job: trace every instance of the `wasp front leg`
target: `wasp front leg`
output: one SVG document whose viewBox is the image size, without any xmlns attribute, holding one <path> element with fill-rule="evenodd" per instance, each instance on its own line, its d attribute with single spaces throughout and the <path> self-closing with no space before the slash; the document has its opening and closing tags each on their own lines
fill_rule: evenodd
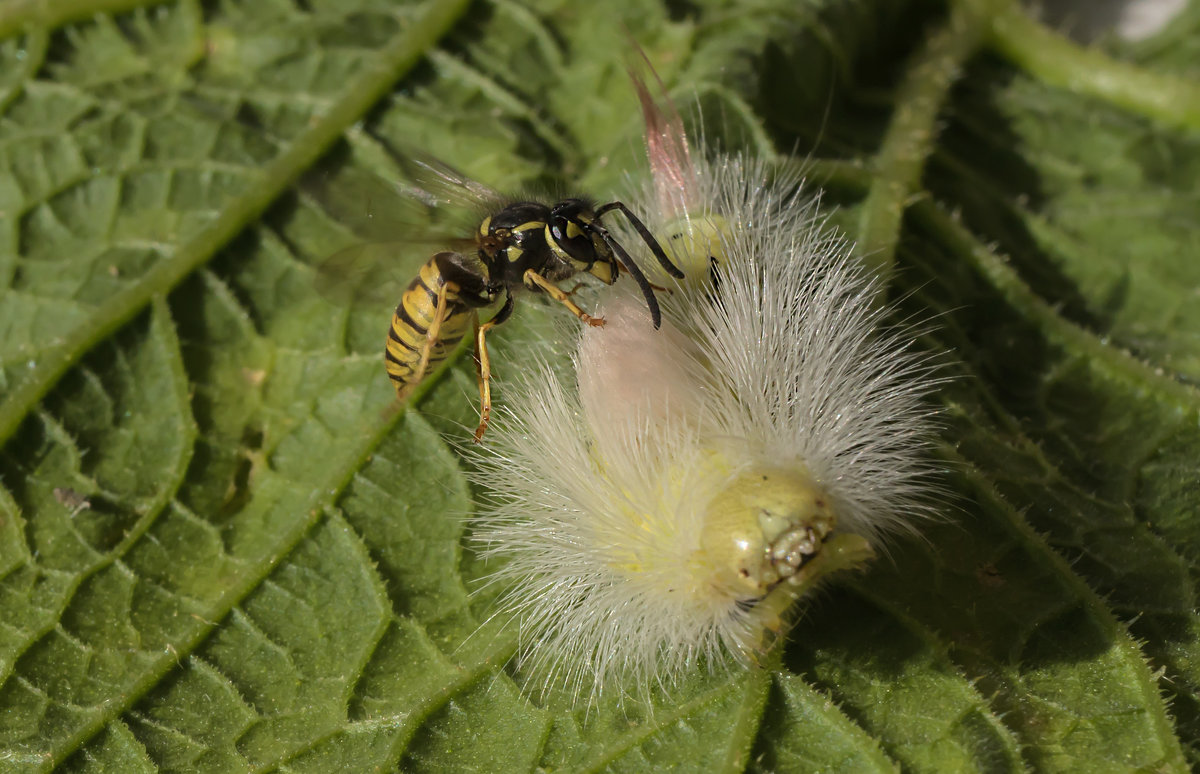
<svg viewBox="0 0 1200 774">
<path fill-rule="evenodd" d="M 530 268 L 525 273 L 523 278 L 527 286 L 540 288 L 555 300 L 561 303 L 583 322 L 592 326 L 602 326 L 606 323 L 603 318 L 595 317 L 585 312 L 570 299 L 570 295 Z"/>
</svg>

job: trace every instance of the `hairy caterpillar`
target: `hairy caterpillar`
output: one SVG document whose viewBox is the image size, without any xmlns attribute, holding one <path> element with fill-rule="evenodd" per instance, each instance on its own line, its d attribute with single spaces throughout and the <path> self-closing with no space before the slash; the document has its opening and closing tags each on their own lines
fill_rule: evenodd
<svg viewBox="0 0 1200 774">
<path fill-rule="evenodd" d="M 656 106 L 636 77 L 646 118 L 651 180 L 636 202 L 648 225 L 687 276 L 663 297 L 663 327 L 657 331 L 634 296 L 616 286 L 600 295 L 607 326 L 580 332 L 574 355 L 574 379 L 563 380 L 541 363 L 510 387 L 506 421 L 479 456 L 478 482 L 491 493 L 473 521 L 473 538 L 485 558 L 500 561 L 490 579 L 507 587 L 499 606 L 517 617 L 521 630 L 520 664 L 549 687 L 565 686 L 572 695 L 594 699 L 611 690 L 642 693 L 654 684 L 669 684 L 700 663 L 751 662 L 768 647 L 797 598 L 829 573 L 867 561 L 882 537 L 927 514 L 932 465 L 923 455 L 935 421 L 923 398 L 936 382 L 927 359 L 911 350 L 911 335 L 884 327 L 879 283 L 852 257 L 850 244 L 831 230 L 794 177 L 773 177 L 766 164 L 738 157 L 694 158 L 676 113 Z"/>
</svg>

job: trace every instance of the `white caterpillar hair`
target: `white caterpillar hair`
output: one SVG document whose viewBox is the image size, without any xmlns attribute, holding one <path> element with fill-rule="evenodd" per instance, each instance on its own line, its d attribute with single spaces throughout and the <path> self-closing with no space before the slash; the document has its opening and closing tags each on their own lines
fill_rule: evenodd
<svg viewBox="0 0 1200 774">
<path fill-rule="evenodd" d="M 935 417 L 924 399 L 935 383 L 927 358 L 911 350 L 912 335 L 884 326 L 880 286 L 851 254 L 851 245 L 833 232 L 793 177 L 772 178 L 765 164 L 736 157 L 694 164 L 675 145 L 674 157 L 663 159 L 635 208 L 689 276 L 662 295 L 663 326 L 654 331 L 641 299 L 623 282 L 603 291 L 599 310 L 608 324 L 579 333 L 573 384 L 542 363 L 506 390 L 507 406 L 478 456 L 476 479 L 485 495 L 472 524 L 473 539 L 484 557 L 497 563 L 490 580 L 505 586 L 498 605 L 518 619 L 522 646 L 518 665 L 544 683 L 593 700 L 609 690 L 635 694 L 676 680 L 693 667 L 754 660 L 800 590 L 834 569 L 859 563 L 881 539 L 931 511 L 928 495 L 934 467 L 926 455 Z"/>
</svg>

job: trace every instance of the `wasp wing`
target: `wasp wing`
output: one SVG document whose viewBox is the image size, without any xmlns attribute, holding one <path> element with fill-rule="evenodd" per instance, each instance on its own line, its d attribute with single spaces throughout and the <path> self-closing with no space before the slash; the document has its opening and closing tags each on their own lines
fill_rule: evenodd
<svg viewBox="0 0 1200 774">
<path fill-rule="evenodd" d="M 425 192 L 405 183 L 386 180 L 373 172 L 357 167 L 345 167 L 334 171 L 324 170 L 308 174 L 300 181 L 300 189 L 307 200 L 357 237 L 367 241 L 383 242 L 406 241 L 425 238 L 435 234 L 438 219 L 435 204 Z"/>
<path fill-rule="evenodd" d="M 440 249 L 467 251 L 474 249 L 474 240 L 442 239 L 433 246 L 408 240 L 388 242 L 369 242 L 356 244 L 334 253 L 319 264 L 317 270 L 316 287 L 323 297 L 341 305 L 397 303 L 402 293 L 427 261 Z"/>
<path fill-rule="evenodd" d="M 504 206 L 507 198 L 495 190 L 475 180 L 446 163 L 427 154 L 415 152 L 401 158 L 402 167 L 415 186 L 422 190 L 436 206 L 452 206 L 470 211 L 478 217 Z"/>
<path fill-rule="evenodd" d="M 306 197 L 334 220 L 366 242 L 336 252 L 318 266 L 317 288 L 326 298 L 341 303 L 396 301 L 424 262 L 440 250 L 471 253 L 478 249 L 473 238 L 483 217 L 501 207 L 506 200 L 501 194 L 426 153 L 400 153 L 382 144 L 401 171 L 405 180 L 390 180 L 360 166 L 344 165 L 310 174 L 300 184 Z"/>
<path fill-rule="evenodd" d="M 433 205 L 429 194 L 407 183 L 386 180 L 373 172 L 357 167 L 345 167 L 313 173 L 301 180 L 301 193 L 314 206 L 362 241 L 334 253 L 317 265 L 316 287 L 325 298 L 340 304 L 396 302 L 421 265 L 439 250 L 474 250 L 474 240 L 462 236 L 472 234 L 477 225 L 474 215 L 448 211 Z"/>
</svg>

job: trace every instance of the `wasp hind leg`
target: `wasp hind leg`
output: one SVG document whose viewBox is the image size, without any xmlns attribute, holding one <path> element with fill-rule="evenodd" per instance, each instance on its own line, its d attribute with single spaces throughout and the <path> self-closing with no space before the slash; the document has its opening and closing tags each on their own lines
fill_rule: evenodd
<svg viewBox="0 0 1200 774">
<path fill-rule="evenodd" d="M 506 321 L 511 314 L 514 307 L 513 297 L 509 295 L 500 311 L 488 322 L 479 324 L 476 316 L 475 349 L 475 358 L 478 386 L 480 394 L 480 422 L 474 434 L 474 443 L 479 443 L 485 433 L 491 416 L 490 361 L 486 344 L 486 335 L 488 331 Z"/>
<path fill-rule="evenodd" d="M 451 283 L 443 283 L 438 291 L 436 307 L 422 346 L 420 358 L 411 378 L 405 395 L 400 397 L 407 397 L 423 379 L 426 374 L 433 351 L 438 342 L 441 327 L 447 315 L 448 303 L 448 298 Z"/>
<path fill-rule="evenodd" d="M 525 271 L 523 279 L 527 285 L 537 287 L 565 306 L 576 316 L 585 323 L 592 326 L 602 326 L 606 323 L 603 318 L 595 317 L 585 312 L 569 298 L 571 294 L 564 291 L 542 276 L 531 269 Z"/>
</svg>

